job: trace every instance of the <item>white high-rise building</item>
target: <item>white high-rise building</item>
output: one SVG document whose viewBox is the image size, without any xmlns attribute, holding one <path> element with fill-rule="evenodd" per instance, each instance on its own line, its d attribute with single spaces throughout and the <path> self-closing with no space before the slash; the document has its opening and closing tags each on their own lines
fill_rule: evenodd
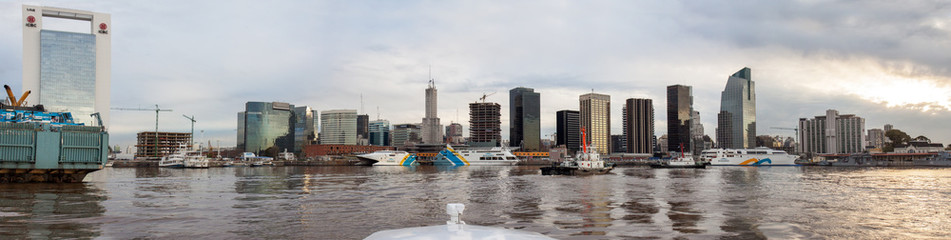
<svg viewBox="0 0 951 240">
<path fill-rule="evenodd" d="M 421 131 L 423 144 L 438 144 L 443 142 L 443 128 L 437 115 L 437 91 L 434 85 L 434 80 L 431 79 L 428 87 L 425 92 L 425 117 L 423 118 Z"/>
<path fill-rule="evenodd" d="M 807 153 L 859 153 L 865 151 L 866 141 L 865 119 L 851 114 L 845 115 L 839 115 L 838 111 L 829 109 L 824 116 L 817 116 L 812 119 L 800 118 L 799 123 L 799 132 L 801 141 L 800 146 L 800 152 Z"/>
<path fill-rule="evenodd" d="M 26 105 L 42 104 L 48 111 L 71 112 L 75 121 L 93 125 L 97 122 L 89 115 L 98 111 L 104 126 L 109 126 L 111 70 L 111 14 L 59 8 L 23 5 L 23 77 L 22 81 L 23 91 L 32 91 L 25 101 Z M 69 32 L 43 29 L 43 19 L 48 17 L 90 22 L 90 32 Z"/>
<path fill-rule="evenodd" d="M 357 145 L 357 110 L 345 109 L 343 110 L 333 110 L 321 111 L 320 116 L 320 143 L 323 144 L 346 145 Z"/>
</svg>

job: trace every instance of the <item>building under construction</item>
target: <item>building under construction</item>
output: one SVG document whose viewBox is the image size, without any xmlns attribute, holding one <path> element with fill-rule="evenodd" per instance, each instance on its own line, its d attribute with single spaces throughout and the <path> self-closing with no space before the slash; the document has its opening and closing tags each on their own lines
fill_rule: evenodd
<svg viewBox="0 0 951 240">
<path fill-rule="evenodd" d="M 498 103 L 475 102 L 477 103 L 469 103 L 470 111 L 470 140 L 469 145 L 473 147 L 492 147 L 501 146 L 501 127 L 500 114 L 501 108 Z"/>
<path fill-rule="evenodd" d="M 163 132 L 153 132 L 141 132 L 137 134 L 137 152 L 135 156 L 137 158 L 158 159 L 168 154 L 172 153 L 183 145 L 190 146 L 191 133 Z"/>
</svg>

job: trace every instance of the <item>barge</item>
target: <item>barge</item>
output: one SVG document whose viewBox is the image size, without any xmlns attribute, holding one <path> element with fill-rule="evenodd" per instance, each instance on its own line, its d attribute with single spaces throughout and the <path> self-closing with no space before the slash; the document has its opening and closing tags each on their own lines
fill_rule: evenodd
<svg viewBox="0 0 951 240">
<path fill-rule="evenodd" d="M 108 134 L 102 126 L 86 126 L 81 123 L 74 123 L 70 112 L 47 112 L 42 105 L 27 107 L 18 106 L 16 99 L 10 94 L 12 105 L 0 104 L 0 183 L 52 182 L 58 183 L 81 182 L 88 173 L 102 169 L 107 162 L 108 154 Z M 99 114 L 93 114 L 97 119 Z"/>
</svg>

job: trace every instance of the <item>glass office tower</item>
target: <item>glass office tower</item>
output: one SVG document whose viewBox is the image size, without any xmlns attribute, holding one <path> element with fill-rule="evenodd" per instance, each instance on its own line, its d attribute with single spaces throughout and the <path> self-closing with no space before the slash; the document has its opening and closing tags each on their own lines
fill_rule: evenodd
<svg viewBox="0 0 951 240">
<path fill-rule="evenodd" d="M 510 113 L 510 146 L 519 147 L 523 150 L 530 151 L 540 151 L 540 94 L 536 92 L 531 88 L 518 87 L 510 90 L 510 103 L 509 107 Z"/>
<path fill-rule="evenodd" d="M 717 131 L 717 142 L 721 148 L 743 149 L 756 147 L 756 106 L 755 84 L 751 79 L 751 70 L 748 68 L 744 68 L 729 77 L 725 88 L 721 93 L 721 110 L 717 117 L 718 121 Z"/>
</svg>

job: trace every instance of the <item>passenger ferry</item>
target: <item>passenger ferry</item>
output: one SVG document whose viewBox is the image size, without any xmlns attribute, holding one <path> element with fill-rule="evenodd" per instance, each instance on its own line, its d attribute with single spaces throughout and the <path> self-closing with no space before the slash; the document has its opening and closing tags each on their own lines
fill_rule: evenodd
<svg viewBox="0 0 951 240">
<path fill-rule="evenodd" d="M 788 154 L 784 151 L 761 147 L 754 149 L 711 149 L 702 151 L 700 159 L 704 162 L 708 162 L 713 166 L 794 166 L 798 156 Z"/>
<path fill-rule="evenodd" d="M 367 166 L 411 166 L 420 165 L 416 161 L 416 155 L 403 151 L 382 150 L 371 153 L 359 155 L 355 156 L 361 161 L 356 165 Z"/>
<path fill-rule="evenodd" d="M 512 154 L 510 149 L 502 147 L 482 148 L 477 148 L 462 150 L 456 150 L 447 144 L 446 149 L 439 152 L 435 158 L 434 163 L 436 165 L 469 166 L 468 165 L 514 165 L 520 160 L 513 154 Z"/>
</svg>

